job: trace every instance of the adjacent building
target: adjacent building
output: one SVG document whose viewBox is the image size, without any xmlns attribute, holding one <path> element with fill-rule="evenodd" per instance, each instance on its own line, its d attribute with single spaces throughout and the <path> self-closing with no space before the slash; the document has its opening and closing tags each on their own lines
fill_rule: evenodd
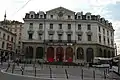
<svg viewBox="0 0 120 80">
<path fill-rule="evenodd" d="M 33 59 L 38 60 L 43 59 L 50 62 L 56 61 L 71 62 L 81 62 L 79 61 L 88 62 L 92 62 L 94 57 L 108 57 L 106 58 L 112 57 L 115 55 L 114 52 L 114 30 L 112 24 L 108 20 L 104 20 L 106 19 L 100 17 L 100 15 L 93 15 L 89 12 L 85 14 L 82 13 L 84 12 L 75 12 L 62 7 L 59 7 L 45 12 L 41 11 L 40 11 L 37 13 L 33 11 L 30 11 L 28 14 L 27 12 L 24 19 L 23 17 L 24 23 L 24 28 L 22 31 L 23 50 L 24 56 L 27 59 Z"/>
<path fill-rule="evenodd" d="M 12 57 L 17 58 L 15 57 L 20 57 L 21 54 L 22 56 L 22 51 L 21 53 L 22 49 L 22 43 L 21 36 L 22 32 L 21 34 L 23 27 L 23 23 L 18 21 L 14 21 L 13 19 L 13 21 L 9 20 L 6 19 L 6 15 L 5 13 L 4 20 L 5 21 L 1 21 L 0 24 L 0 40 L 1 38 L 0 42 L 1 46 L 0 44 L 1 56 L 2 58 L 2 54 L 3 56 L 7 56 L 8 53 L 10 53 Z M 6 54 L 3 55 L 4 52 Z"/>
<path fill-rule="evenodd" d="M 1 22 L 0 23 L 0 57 L 4 57 L 4 59 L 14 59 L 15 57 L 15 44 L 16 38 L 16 34 L 12 33 L 9 28 L 7 24 L 6 23 L 8 21 L 3 21 Z M 6 25 L 2 25 L 5 23 Z"/>
</svg>

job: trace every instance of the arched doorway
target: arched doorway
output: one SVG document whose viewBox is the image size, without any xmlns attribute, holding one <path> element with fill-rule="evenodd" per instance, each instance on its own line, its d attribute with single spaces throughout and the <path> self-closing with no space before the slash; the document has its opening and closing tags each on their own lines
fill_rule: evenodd
<svg viewBox="0 0 120 80">
<path fill-rule="evenodd" d="M 84 52 L 83 48 L 79 47 L 78 49 L 77 47 L 77 59 L 82 60 L 84 59 Z"/>
<path fill-rule="evenodd" d="M 104 56 L 106 59 L 107 53 L 106 55 L 106 50 L 104 50 Z"/>
<path fill-rule="evenodd" d="M 39 59 L 43 59 L 43 48 L 41 47 L 37 47 L 36 50 L 36 58 Z"/>
<path fill-rule="evenodd" d="M 68 62 L 72 62 L 73 60 L 73 49 L 71 47 L 67 47 L 66 50 L 66 59 Z"/>
<path fill-rule="evenodd" d="M 107 56 L 109 59 L 110 57 L 110 53 L 111 55 L 110 51 L 108 51 Z"/>
<path fill-rule="evenodd" d="M 33 47 L 29 46 L 26 48 L 26 52 L 25 57 L 28 59 L 32 59 L 33 57 Z"/>
<path fill-rule="evenodd" d="M 103 57 L 104 55 L 102 53 L 102 49 L 100 47 L 98 57 Z"/>
<path fill-rule="evenodd" d="M 47 50 L 47 61 L 50 62 L 54 62 L 54 48 L 52 47 L 48 47 Z"/>
<path fill-rule="evenodd" d="M 86 54 L 87 58 L 86 56 L 87 62 L 93 62 L 94 55 L 93 50 L 92 48 L 87 48 Z"/>
<path fill-rule="evenodd" d="M 56 61 L 58 61 L 62 62 L 64 58 L 64 51 L 62 47 L 57 47 L 56 50 Z"/>
</svg>

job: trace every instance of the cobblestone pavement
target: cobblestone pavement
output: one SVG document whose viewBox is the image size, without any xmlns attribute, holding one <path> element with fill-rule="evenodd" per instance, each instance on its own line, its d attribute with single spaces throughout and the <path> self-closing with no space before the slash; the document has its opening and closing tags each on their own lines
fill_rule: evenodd
<svg viewBox="0 0 120 80">
<path fill-rule="evenodd" d="M 48 78 L 49 80 L 52 74 L 52 79 L 62 80 L 67 79 L 67 78 L 65 70 L 67 71 L 69 80 L 82 80 L 83 77 L 83 80 L 95 80 L 93 79 L 98 80 L 120 80 L 120 76 L 119 76 L 116 74 L 112 72 L 109 72 L 108 74 L 108 69 L 102 68 L 103 69 L 97 68 L 92 68 L 77 66 L 79 67 L 74 66 L 76 67 L 72 66 L 58 66 L 52 65 L 48 66 L 50 65 L 46 65 L 40 66 L 42 65 L 36 65 L 36 77 L 39 77 L 36 79 L 34 80 L 40 80 L 39 78 L 45 78 L 47 79 Z M 24 75 L 28 76 L 32 76 L 35 77 L 35 67 L 34 69 L 33 65 L 29 64 L 30 65 L 25 65 L 25 66 Z M 21 70 L 20 70 L 22 65 L 24 66 L 22 63 L 20 66 L 15 66 L 15 68 L 13 72 L 15 74 L 21 75 L 21 74 L 22 74 Z M 12 72 L 12 68 L 13 68 L 11 65 L 10 69 L 9 68 L 7 72 L 10 73 Z M 8 64 L 4 65 L 5 67 L 3 67 L 4 69 L 7 65 Z M 9 79 L 6 80 L 13 80 L 9 78 Z M 23 80 L 23 78 L 22 76 L 21 76 L 22 78 L 21 80 Z M 32 80 L 32 77 L 31 79 L 29 78 L 29 80 Z M 49 74 L 52 73 L 51 75 Z M 28 79 L 24 79 L 27 80 L 28 80 Z M 12 65 L 14 64 L 10 64 Z M 2 80 L 4 80 L 3 78 Z M 16 78 L 15 80 L 17 80 Z M 105 75 L 106 74 L 108 75 Z"/>
</svg>

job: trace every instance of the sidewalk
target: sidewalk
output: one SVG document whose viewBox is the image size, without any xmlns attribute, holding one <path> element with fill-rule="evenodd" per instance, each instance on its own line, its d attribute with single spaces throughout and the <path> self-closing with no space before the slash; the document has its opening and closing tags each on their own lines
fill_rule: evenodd
<svg viewBox="0 0 120 80">
<path fill-rule="evenodd" d="M 108 74 L 108 78 L 111 79 L 116 80 L 120 80 L 120 76 L 116 73 L 115 72 L 111 72 Z"/>
</svg>

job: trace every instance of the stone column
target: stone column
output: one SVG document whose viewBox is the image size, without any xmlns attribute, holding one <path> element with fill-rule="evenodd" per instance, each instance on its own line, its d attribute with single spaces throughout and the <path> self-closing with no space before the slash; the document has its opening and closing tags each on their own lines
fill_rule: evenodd
<svg viewBox="0 0 120 80">
<path fill-rule="evenodd" d="M 64 60 L 62 61 L 66 62 L 66 47 L 64 47 Z"/>
<path fill-rule="evenodd" d="M 56 62 L 56 48 L 58 47 L 54 47 L 54 59 Z"/>
</svg>

